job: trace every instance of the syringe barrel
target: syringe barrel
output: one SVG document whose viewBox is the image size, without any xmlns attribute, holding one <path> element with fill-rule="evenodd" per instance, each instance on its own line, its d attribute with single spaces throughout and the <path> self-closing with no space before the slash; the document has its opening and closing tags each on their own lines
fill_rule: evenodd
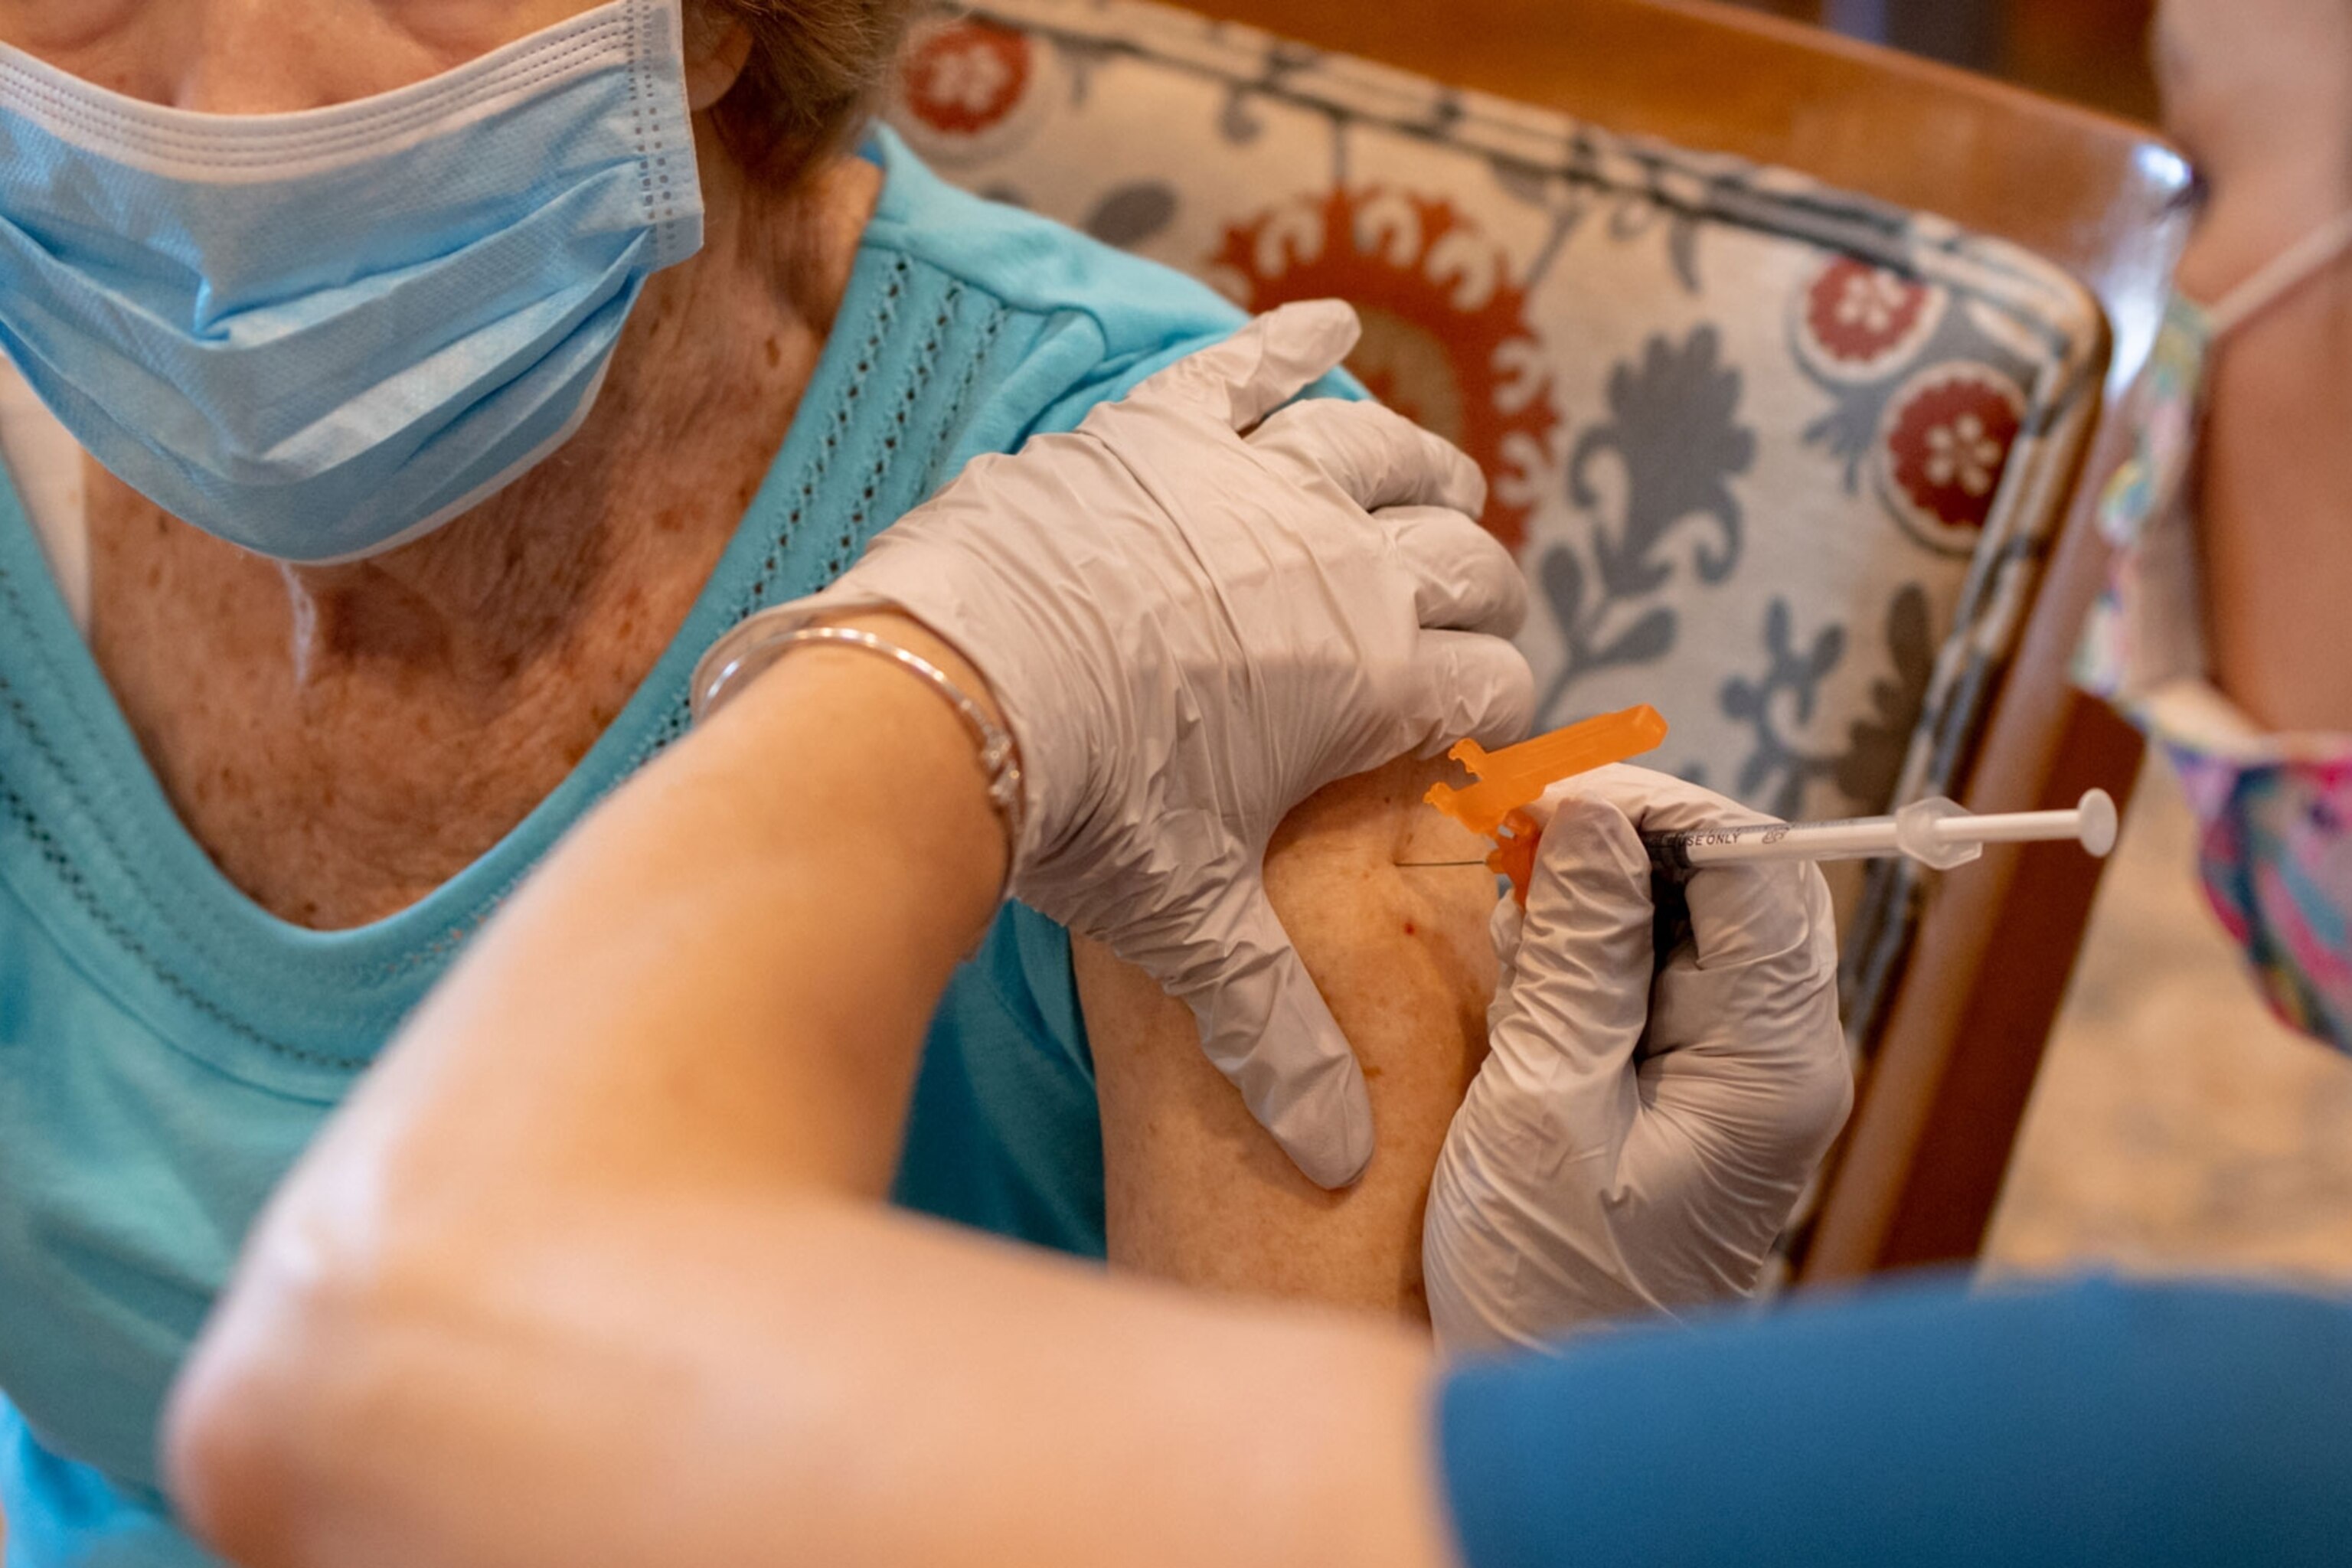
<svg viewBox="0 0 2352 1568">
<path fill-rule="evenodd" d="M 1705 866 L 1788 859 L 1837 860 L 1874 858 L 1898 852 L 1896 826 L 1891 818 L 1828 821 L 1793 825 L 1777 822 L 1643 836 L 1654 865 L 1667 871 L 1687 870 Z"/>
<path fill-rule="evenodd" d="M 1891 816 L 1790 824 L 1775 822 L 1643 836 L 1654 866 L 1669 874 L 1711 865 L 1786 859 L 1838 860 L 1904 855 L 1934 868 L 1948 869 L 1979 858 L 1983 844 L 2075 839 L 2093 856 L 2105 856 L 2114 846 L 2118 824 L 2115 805 L 2104 791 L 2091 790 L 2074 809 L 1974 816 L 1940 795 L 1913 802 Z"/>
</svg>

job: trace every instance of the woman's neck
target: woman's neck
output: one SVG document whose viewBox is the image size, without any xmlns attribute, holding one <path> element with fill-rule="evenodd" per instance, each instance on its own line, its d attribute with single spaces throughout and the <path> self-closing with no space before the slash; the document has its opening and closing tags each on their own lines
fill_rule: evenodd
<svg viewBox="0 0 2352 1568">
<path fill-rule="evenodd" d="M 608 602 L 614 584 L 636 584 L 681 555 L 714 564 L 751 498 L 729 489 L 678 495 L 681 479 L 763 474 L 825 340 L 878 179 L 871 165 L 854 159 L 830 163 L 785 194 L 760 189 L 719 158 L 709 188 L 708 246 L 694 260 L 654 276 L 625 330 L 599 403 L 577 437 L 516 482 L 449 526 L 378 558 L 333 567 L 278 566 L 293 635 L 288 672 L 299 683 L 334 679 L 370 660 L 427 661 L 488 697 L 519 669 L 569 646 L 603 639 L 591 617 Z"/>
<path fill-rule="evenodd" d="M 654 277 L 625 331 L 597 405 L 571 442 L 506 489 L 436 533 L 376 559 L 334 567 L 284 567 L 198 534 L 101 473 L 91 474 L 92 643 L 101 666 L 183 819 L 230 877 L 275 913 L 314 927 L 356 924 L 404 908 L 481 855 L 561 781 L 628 700 L 676 634 L 765 475 L 816 363 L 879 186 L 879 174 L 859 159 L 827 163 L 786 193 L 757 185 L 705 137 L 706 249 L 692 260 Z"/>
</svg>

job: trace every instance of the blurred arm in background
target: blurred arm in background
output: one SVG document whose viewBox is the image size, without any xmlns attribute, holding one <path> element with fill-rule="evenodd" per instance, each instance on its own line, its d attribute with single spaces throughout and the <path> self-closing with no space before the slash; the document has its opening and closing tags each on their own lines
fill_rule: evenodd
<svg viewBox="0 0 2352 1568">
<path fill-rule="evenodd" d="M 2285 731 L 2352 731 L 2352 658 L 2346 658 L 2346 617 L 2352 613 L 2352 257 L 2341 258 L 2217 344 L 2211 367 L 2200 498 L 2207 626 L 2216 685 L 2261 725 Z M 2210 201 L 2179 269 L 2182 292 L 2211 302 L 2352 203 L 2352 0 L 2165 0 L 2158 16 L 2157 56 L 2168 131 L 2183 143 L 2210 183 Z"/>
</svg>

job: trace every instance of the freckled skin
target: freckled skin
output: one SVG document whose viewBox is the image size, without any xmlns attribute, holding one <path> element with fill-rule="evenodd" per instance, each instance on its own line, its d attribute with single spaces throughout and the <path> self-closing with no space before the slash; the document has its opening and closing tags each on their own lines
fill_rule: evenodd
<svg viewBox="0 0 2352 1568">
<path fill-rule="evenodd" d="M 815 363 L 877 184 L 869 164 L 848 159 L 792 197 L 734 195 L 709 158 L 715 189 L 713 241 L 699 257 L 654 278 L 624 334 L 603 395 L 578 437 L 509 489 L 425 540 L 372 561 L 331 568 L 286 568 L 197 533 L 92 465 L 89 477 L 93 652 L 182 821 L 229 879 L 271 912 L 305 926 L 335 930 L 384 918 L 421 899 L 480 857 L 564 780 L 629 700 L 683 621 L 761 481 Z M 772 225 L 782 240 L 745 232 Z"/>
<path fill-rule="evenodd" d="M 1420 802 L 1433 779 L 1461 780 L 1452 763 L 1406 760 L 1321 791 L 1286 818 L 1266 855 L 1266 886 L 1276 910 L 1357 1054 L 1370 1089 L 1380 1142 L 1364 1179 L 1346 1193 L 1329 1194 L 1308 1184 L 1249 1117 L 1237 1094 L 1202 1057 L 1191 1013 L 1160 994 L 1153 982 L 1086 942 L 1075 948 L 1102 1107 L 1112 1265 L 1215 1289 L 1360 1307 L 1425 1321 L 1420 1268 L 1421 1214 L 1440 1142 L 1485 1051 L 1484 1012 L 1496 979 L 1487 928 L 1495 879 L 1481 868 L 1402 868 L 1396 862 L 1474 858 L 1485 846 Z"/>
</svg>

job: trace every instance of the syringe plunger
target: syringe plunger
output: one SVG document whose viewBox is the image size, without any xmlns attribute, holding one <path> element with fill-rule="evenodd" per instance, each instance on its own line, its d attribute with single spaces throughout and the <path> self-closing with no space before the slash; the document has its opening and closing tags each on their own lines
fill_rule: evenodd
<svg viewBox="0 0 2352 1568">
<path fill-rule="evenodd" d="M 2053 811 L 1976 815 L 1941 795 L 1907 805 L 1890 816 L 1789 824 L 1770 823 L 1643 836 L 1654 863 L 1665 870 L 1685 870 L 1710 865 L 1780 859 L 1842 860 L 1901 855 L 1933 868 L 1947 869 L 1978 858 L 1988 843 L 2074 839 L 2091 855 L 2103 857 L 2114 847 L 2118 816 L 2112 799 L 2102 790 L 2088 791 L 2074 808 Z"/>
</svg>

